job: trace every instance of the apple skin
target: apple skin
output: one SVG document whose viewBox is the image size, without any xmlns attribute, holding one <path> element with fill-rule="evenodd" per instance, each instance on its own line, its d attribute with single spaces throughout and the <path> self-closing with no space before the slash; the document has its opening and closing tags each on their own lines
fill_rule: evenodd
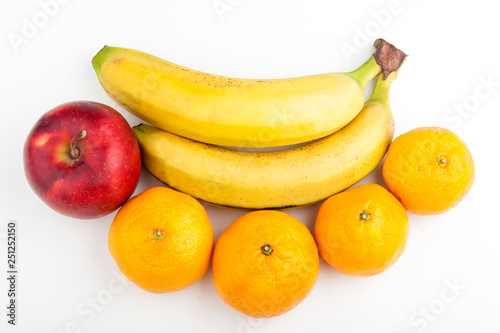
<svg viewBox="0 0 500 333">
<path fill-rule="evenodd" d="M 90 219 L 105 216 L 119 207 L 132 195 L 138 183 L 141 169 L 141 160 L 139 146 L 130 125 L 120 113 L 106 105 L 89 101 L 76 101 L 60 105 L 44 114 L 32 128 L 25 142 L 23 159 L 25 175 L 32 189 L 49 207 L 66 216 L 83 219 Z"/>
</svg>

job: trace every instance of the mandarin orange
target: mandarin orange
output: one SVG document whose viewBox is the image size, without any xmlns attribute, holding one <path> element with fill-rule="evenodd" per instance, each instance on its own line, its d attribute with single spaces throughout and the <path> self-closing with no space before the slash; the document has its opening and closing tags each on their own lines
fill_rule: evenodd
<svg viewBox="0 0 500 333">
<path fill-rule="evenodd" d="M 317 216 L 315 228 L 315 236 L 320 254 L 329 264 L 342 273 L 354 276 L 370 276 L 378 274 L 386 270 L 396 262 L 403 252 L 406 246 L 409 230 L 409 222 L 407 214 L 403 206 L 391 193 L 381 186 L 376 184 L 365 184 L 337 194 L 327 199 L 321 206 Z"/>
<path fill-rule="evenodd" d="M 250 212 L 233 222 L 222 234 L 216 242 L 213 258 L 213 277 L 217 292 L 223 301 L 235 309 L 249 316 L 256 317 L 271 317 L 280 315 L 292 309 L 305 299 L 311 291 L 317 280 L 319 269 L 319 257 L 315 242 L 307 227 L 295 218 L 283 212 L 267 210 Z"/>
<path fill-rule="evenodd" d="M 454 133 L 447 129 L 436 127 L 422 127 L 403 134 L 394 140 L 390 146 L 383 167 L 383 177 L 388 189 L 401 201 L 406 210 L 412 213 L 422 215 L 431 215 L 443 213 L 453 208 L 464 198 L 471 188 L 474 180 L 475 168 L 471 153 L 463 141 Z"/>
<path fill-rule="evenodd" d="M 204 208 L 197 200 L 186 194 L 164 187 L 153 187 L 132 198 L 123 205 L 117 213 L 110 228 L 108 236 L 108 244 L 110 253 L 121 271 L 127 278 L 144 290 L 154 293 L 161 293 L 178 291 L 192 284 L 201 278 L 206 272 L 209 265 L 214 241 L 213 230 Z"/>
</svg>

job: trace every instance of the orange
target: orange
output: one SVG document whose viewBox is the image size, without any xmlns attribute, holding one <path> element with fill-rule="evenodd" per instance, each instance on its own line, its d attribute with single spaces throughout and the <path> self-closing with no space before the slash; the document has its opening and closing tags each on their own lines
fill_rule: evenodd
<svg viewBox="0 0 500 333">
<path fill-rule="evenodd" d="M 422 215 L 431 215 L 443 213 L 454 207 L 462 200 L 472 187 L 475 173 L 474 163 L 470 152 L 466 145 L 456 134 L 449 130 L 437 127 L 424 127 L 415 129 L 396 138 L 390 146 L 383 167 L 383 176 L 388 189 L 401 201 L 406 210 L 412 213 Z"/>
<path fill-rule="evenodd" d="M 213 257 L 213 277 L 217 292 L 223 301 L 235 309 L 249 316 L 256 317 L 271 317 L 280 315 L 292 309 L 305 299 L 315 285 L 319 270 L 319 257 L 314 239 L 305 225 L 295 218 L 283 212 L 267 210 L 251 212 L 234 221 L 222 234 L 217 241 Z"/>
<path fill-rule="evenodd" d="M 365 184 L 340 193 L 329 198 L 321 205 L 317 216 L 315 228 L 315 236 L 320 254 L 329 264 L 342 273 L 354 276 L 373 276 L 386 270 L 396 262 L 403 252 L 406 246 L 409 230 L 409 222 L 407 214 L 403 206 L 391 193 L 381 186 L 376 184 Z"/>
<path fill-rule="evenodd" d="M 127 278 L 144 290 L 154 293 L 161 293 L 178 291 L 194 283 L 204 275 L 209 265 L 214 239 L 213 230 L 203 206 L 194 198 L 186 194 L 164 187 L 153 187 L 128 200 L 117 213 L 111 225 L 108 236 L 108 244 L 110 253 L 121 271 Z"/>
</svg>

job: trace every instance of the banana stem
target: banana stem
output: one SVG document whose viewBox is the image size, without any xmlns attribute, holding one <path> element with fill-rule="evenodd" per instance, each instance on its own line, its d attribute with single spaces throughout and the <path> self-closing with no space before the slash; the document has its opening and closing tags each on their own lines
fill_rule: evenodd
<svg viewBox="0 0 500 333">
<path fill-rule="evenodd" d="M 366 86 L 376 75 L 382 71 L 384 74 L 383 78 L 387 80 L 390 74 L 399 70 L 407 55 L 393 45 L 384 40 L 379 38 L 373 43 L 376 51 L 361 67 L 347 74 L 354 79 L 359 82 L 363 89 L 364 90 Z"/>
<path fill-rule="evenodd" d="M 357 69 L 347 74 L 354 79 L 359 82 L 363 89 L 364 90 L 369 82 L 378 74 L 380 73 L 382 69 L 376 60 L 373 54 L 364 64 Z"/>
<path fill-rule="evenodd" d="M 373 92 L 371 96 L 367 102 L 374 102 L 385 105 L 389 105 L 390 90 L 392 83 L 397 77 L 397 71 L 392 73 L 385 80 L 383 72 L 379 74 L 376 81 Z"/>
<path fill-rule="evenodd" d="M 375 61 L 382 67 L 382 72 L 378 75 L 372 95 L 367 102 L 376 102 L 385 105 L 389 105 L 389 101 L 390 89 L 393 81 L 397 78 L 399 70 L 406 59 L 407 55 L 403 52 L 395 47 L 391 44 L 382 39 L 377 39 L 374 44 L 374 45 L 377 50 L 374 55 Z"/>
</svg>

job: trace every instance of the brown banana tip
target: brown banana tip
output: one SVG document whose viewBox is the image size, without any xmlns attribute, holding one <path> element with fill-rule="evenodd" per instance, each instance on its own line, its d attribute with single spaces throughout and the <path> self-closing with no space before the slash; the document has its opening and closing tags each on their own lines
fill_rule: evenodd
<svg viewBox="0 0 500 333">
<path fill-rule="evenodd" d="M 384 74 L 384 80 L 393 72 L 398 71 L 401 66 L 405 60 L 407 56 L 404 52 L 400 50 L 390 43 L 379 37 L 374 43 L 374 47 L 377 49 L 374 55 L 376 61 L 379 66 L 381 66 Z"/>
</svg>

